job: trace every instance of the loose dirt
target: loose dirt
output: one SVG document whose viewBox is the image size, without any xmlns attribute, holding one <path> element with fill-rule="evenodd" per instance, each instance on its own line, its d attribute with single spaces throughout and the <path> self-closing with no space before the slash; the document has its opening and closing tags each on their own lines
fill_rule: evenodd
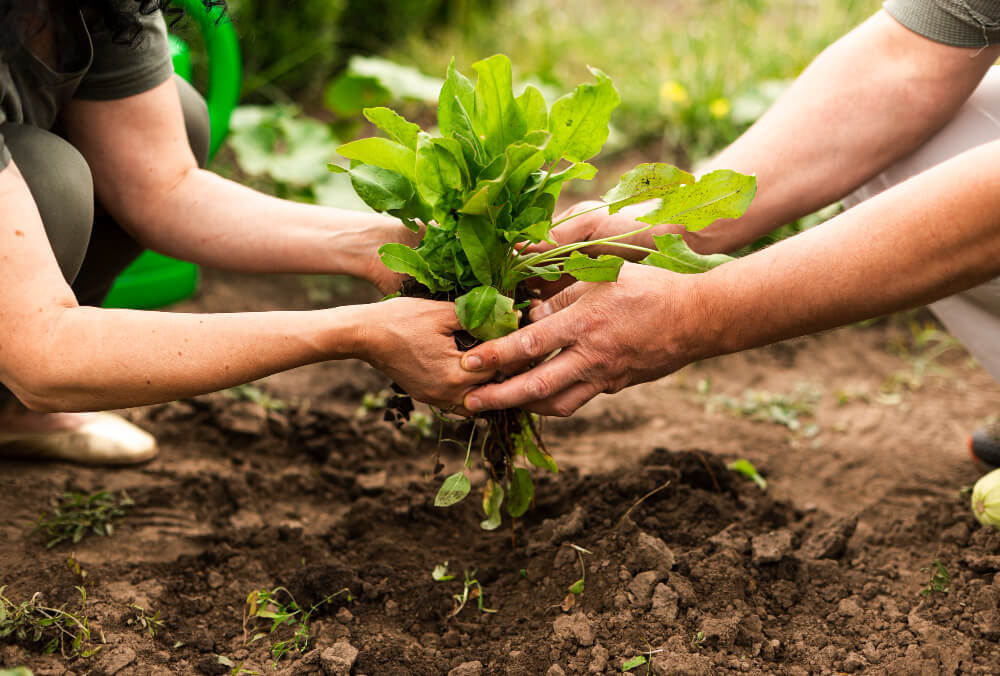
<svg viewBox="0 0 1000 676">
<path fill-rule="evenodd" d="M 697 364 L 672 377 L 594 401 L 572 419 L 548 421 L 543 434 L 562 470 L 558 476 L 539 475 L 535 505 L 515 526 L 483 533 L 478 498 L 444 511 L 431 505 L 442 476 L 454 471 L 462 460 L 446 445 L 437 476 L 435 443 L 356 411 L 364 394 L 386 386 L 380 374 L 354 362 L 314 366 L 269 378 L 257 386 L 287 406 L 276 411 L 220 393 L 127 413 L 161 439 L 162 456 L 144 467 L 118 470 L 8 462 L 0 465 L 0 585 L 18 601 L 40 591 L 48 604 L 77 604 L 76 585 L 85 585 L 97 654 L 90 658 L 45 656 L 28 644 L 0 644 L 0 667 L 28 666 L 37 674 L 281 674 L 613 674 L 628 659 L 647 656 L 635 674 L 833 674 L 994 674 L 1000 662 L 1000 532 L 978 526 L 961 491 L 980 475 L 963 448 L 966 433 L 1000 410 L 1000 389 L 958 349 L 927 365 L 909 322 L 927 319 L 917 314 Z M 112 535 L 46 550 L 42 538 L 28 536 L 32 522 L 62 491 L 125 490 L 137 502 Z M 252 591 L 282 586 L 305 608 L 346 588 L 312 615 L 309 649 L 284 656 L 273 670 L 270 645 L 293 634 L 289 627 L 251 643 L 257 625 L 244 626 L 245 600 Z M 789 394 L 799 386 L 815 390 L 819 401 L 798 430 L 725 412 L 721 397 L 740 398 L 745 389 Z M 360 298 L 365 292 L 282 278 L 254 286 L 254 307 L 303 307 Z M 236 309 L 246 279 L 209 273 L 204 296 L 179 309 Z M 752 460 L 770 482 L 766 493 L 725 467 L 739 456 Z M 153 638 L 135 627 L 133 603 L 159 613 L 164 625 Z M 455 614 L 467 570 L 481 585 L 484 613 L 474 596 Z M 455 579 L 435 582 L 430 572 L 445 561 Z M 930 589 L 937 560 L 951 578 Z M 582 595 L 567 591 L 581 576 L 586 571 Z"/>
</svg>

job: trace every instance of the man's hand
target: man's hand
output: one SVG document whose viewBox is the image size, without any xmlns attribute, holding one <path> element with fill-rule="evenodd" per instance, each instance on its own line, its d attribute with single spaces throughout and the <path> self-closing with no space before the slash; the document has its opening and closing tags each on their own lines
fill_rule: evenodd
<svg viewBox="0 0 1000 676">
<path fill-rule="evenodd" d="M 488 342 L 464 354 L 462 365 L 470 371 L 487 373 L 509 370 L 525 362 L 540 361 L 558 349 L 558 355 L 502 383 L 484 385 L 465 396 L 464 407 L 472 412 L 520 406 L 545 415 L 568 416 L 599 393 L 614 393 L 628 386 L 665 376 L 694 359 L 691 326 L 697 327 L 694 315 L 686 309 L 698 306 L 693 294 L 695 275 L 679 275 L 657 268 L 626 263 L 616 283 L 576 283 L 531 310 L 533 324 L 503 338 Z"/>
</svg>

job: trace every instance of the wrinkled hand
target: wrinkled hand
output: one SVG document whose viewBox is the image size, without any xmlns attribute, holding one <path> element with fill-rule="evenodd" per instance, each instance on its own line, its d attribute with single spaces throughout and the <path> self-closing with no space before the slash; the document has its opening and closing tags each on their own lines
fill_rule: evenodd
<svg viewBox="0 0 1000 676">
<path fill-rule="evenodd" d="M 365 233 L 368 242 L 364 254 L 364 265 L 362 276 L 377 287 L 382 294 L 387 295 L 398 291 L 407 276 L 393 271 L 386 267 L 378 254 L 378 248 L 387 243 L 396 242 L 412 246 L 419 244 L 422 234 L 410 230 L 395 219 L 391 219 L 386 223 L 382 223 Z"/>
<path fill-rule="evenodd" d="M 397 298 L 364 306 L 366 328 L 362 340 L 368 347 L 361 353 L 364 359 L 391 378 L 415 399 L 447 410 L 462 402 L 465 395 L 475 386 L 491 379 L 493 372 L 488 370 L 472 372 L 463 369 L 460 364 L 462 354 L 455 344 L 454 333 L 461 328 L 452 303 L 410 298 Z"/>
<path fill-rule="evenodd" d="M 703 355 L 695 353 L 695 329 L 701 328 L 694 313 L 699 307 L 695 294 L 698 275 L 680 275 L 657 268 L 625 263 L 616 283 L 576 283 L 531 310 L 532 324 L 508 336 L 481 345 L 464 355 L 462 365 L 475 373 L 490 374 L 497 370 L 508 371 L 526 361 L 538 362 L 559 349 L 559 354 L 504 382 L 479 387 L 465 396 L 464 407 L 473 412 L 519 406 L 545 415 L 568 416 L 599 393 L 613 393 L 634 384 L 662 377 Z"/>
</svg>

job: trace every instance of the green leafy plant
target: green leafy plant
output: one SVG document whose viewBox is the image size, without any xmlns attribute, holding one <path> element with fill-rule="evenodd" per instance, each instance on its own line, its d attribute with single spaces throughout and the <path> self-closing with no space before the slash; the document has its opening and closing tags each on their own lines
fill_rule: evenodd
<svg viewBox="0 0 1000 676">
<path fill-rule="evenodd" d="M 464 576 L 463 589 L 461 593 L 454 594 L 452 598 L 454 599 L 456 605 L 449 617 L 457 616 L 464 608 L 467 604 L 469 600 L 475 600 L 479 611 L 483 613 L 493 613 L 498 612 L 485 606 L 485 595 L 481 584 L 476 578 L 476 569 L 465 569 Z"/>
<path fill-rule="evenodd" d="M 124 490 L 118 497 L 106 491 L 100 491 L 89 495 L 72 492 L 64 494 L 57 503 L 52 513 L 46 513 L 40 516 L 30 534 L 43 531 L 49 538 L 45 548 L 51 548 L 64 541 L 70 541 L 74 544 L 78 543 L 89 533 L 104 536 L 111 536 L 114 531 L 113 519 L 125 516 L 129 507 L 133 506 L 134 502 Z"/>
<path fill-rule="evenodd" d="M 931 575 L 926 585 L 921 591 L 921 595 L 926 596 L 935 593 L 948 593 L 950 589 L 951 575 L 939 560 L 934 560 L 931 567 L 922 568 L 920 572 L 930 572 Z"/>
<path fill-rule="evenodd" d="M 28 668 L 24 667 L 19 667 L 12 669 L 0 669 L 0 676 L 33 676 L 33 672 L 31 672 Z"/>
<path fill-rule="evenodd" d="M 155 638 L 156 632 L 164 627 L 164 623 L 160 618 L 160 611 L 158 610 L 151 614 L 148 613 L 146 609 L 134 603 L 128 605 L 135 613 L 125 621 L 127 625 L 140 629 L 148 634 L 150 638 Z"/>
<path fill-rule="evenodd" d="M 291 637 L 273 642 L 270 649 L 275 669 L 280 660 L 286 655 L 294 651 L 305 652 L 309 645 L 310 639 L 309 621 L 317 609 L 343 594 L 347 594 L 347 600 L 352 601 L 351 592 L 346 588 L 324 598 L 306 610 L 301 607 L 287 588 L 280 586 L 270 590 L 261 589 L 251 592 L 246 599 L 243 623 L 245 644 L 249 644 L 268 637 L 284 627 L 290 627 L 294 629 Z M 250 632 L 256 625 L 264 625 L 251 636 Z"/>
<path fill-rule="evenodd" d="M 71 611 L 62 606 L 56 608 L 45 605 L 40 593 L 35 593 L 28 601 L 16 602 L 5 595 L 6 586 L 0 586 L 0 640 L 16 640 L 42 645 L 42 653 L 49 654 L 59 651 L 63 657 L 90 657 L 98 651 L 100 647 L 84 649 L 84 645 L 90 641 L 91 631 L 86 611 L 87 593 L 83 586 L 75 587 L 80 595 L 80 608 L 76 611 Z"/>
<path fill-rule="evenodd" d="M 598 243 L 645 253 L 642 263 L 682 273 L 703 272 L 732 259 L 723 255 L 702 256 L 689 249 L 679 233 L 654 236 L 655 250 L 620 241 L 666 222 L 695 232 L 722 218 L 736 218 L 747 209 L 756 192 L 755 178 L 724 169 L 698 177 L 670 165 L 645 163 L 624 174 L 599 207 L 613 214 L 630 205 L 659 199 L 634 231 L 593 241 L 555 245 L 549 230 L 587 211 L 555 221 L 553 216 L 562 187 L 571 180 L 593 178 L 598 170 L 586 161 L 597 154 L 609 136 L 609 119 L 620 98 L 609 76 L 592 67 L 595 82 L 582 84 L 549 106 L 540 90 L 530 85 L 515 97 L 510 59 L 500 53 L 472 65 L 477 77 L 475 85 L 451 64 L 438 98 L 438 136 L 433 136 L 387 107 L 365 108 L 364 116 L 389 137 L 367 137 L 340 146 L 337 151 L 351 162 L 349 168 L 329 164 L 330 171 L 347 173 L 356 192 L 372 209 L 396 216 L 415 231 L 425 226 L 419 246 L 388 243 L 379 250 L 386 267 L 414 278 L 409 294 L 455 301 L 458 319 L 471 338 L 463 347 L 509 334 L 518 328 L 518 314 L 531 300 L 522 283 L 534 277 L 552 281 L 566 275 L 587 282 L 615 282 L 624 260 L 616 255 L 588 256 L 580 250 Z M 517 462 L 555 472 L 556 464 L 543 448 L 533 416 L 522 410 L 506 410 L 479 416 L 486 422 L 478 442 L 488 477 L 483 494 L 484 530 L 499 527 L 503 502 L 512 518 L 521 517 L 533 499 L 534 486 L 530 470 Z M 470 493 L 465 467 L 446 479 L 434 504 L 453 505 Z M 551 245 L 545 250 L 527 249 L 544 241 Z"/>
<path fill-rule="evenodd" d="M 217 663 L 230 669 L 229 674 L 232 676 L 238 676 L 242 674 L 259 674 L 260 672 L 243 666 L 243 662 L 236 663 L 229 657 L 222 655 L 216 655 Z"/>
</svg>

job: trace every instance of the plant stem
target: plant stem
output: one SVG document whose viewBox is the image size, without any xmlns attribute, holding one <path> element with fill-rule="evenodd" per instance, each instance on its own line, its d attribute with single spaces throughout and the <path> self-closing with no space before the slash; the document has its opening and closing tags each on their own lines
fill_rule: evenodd
<svg viewBox="0 0 1000 676">
<path fill-rule="evenodd" d="M 559 256 L 585 247 L 603 244 L 610 244 L 621 247 L 638 249 L 651 253 L 656 252 L 647 248 L 629 244 L 619 243 L 617 241 L 645 232 L 656 226 L 652 223 L 633 231 L 589 241 L 572 243 L 554 248 L 546 252 L 539 253 L 521 260 L 510 269 L 516 271 L 529 266 L 536 267 L 540 263 Z M 608 206 L 605 204 L 595 208 L 580 212 L 560 221 L 561 223 L 574 217 Z"/>
</svg>

